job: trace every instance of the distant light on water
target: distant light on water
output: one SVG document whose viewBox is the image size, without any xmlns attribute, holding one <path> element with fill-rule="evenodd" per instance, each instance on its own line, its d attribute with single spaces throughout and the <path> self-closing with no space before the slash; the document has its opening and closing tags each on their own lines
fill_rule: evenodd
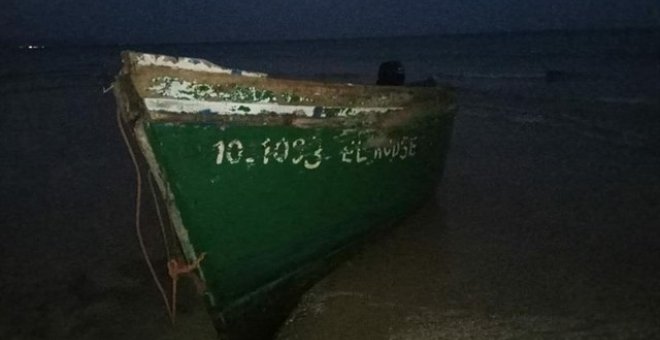
<svg viewBox="0 0 660 340">
<path fill-rule="evenodd" d="M 27 44 L 29 45 L 21 45 L 20 44 L 19 49 L 31 49 L 29 50 L 38 49 L 43 49 L 46 47 L 43 45 L 31 45 Z"/>
</svg>

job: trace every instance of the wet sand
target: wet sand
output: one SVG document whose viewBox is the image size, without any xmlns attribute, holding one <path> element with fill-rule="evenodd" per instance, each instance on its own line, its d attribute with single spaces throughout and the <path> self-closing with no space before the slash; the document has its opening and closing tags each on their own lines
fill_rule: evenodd
<svg viewBox="0 0 660 340">
<path fill-rule="evenodd" d="M 3 273 L 0 279 L 0 339 L 213 339 L 216 334 L 191 282 L 182 281 L 177 327 L 172 327 L 138 247 L 133 224 L 135 179 L 131 164 L 115 123 L 112 94 L 102 95 L 98 85 L 76 88 L 3 94 L 0 103 L 2 107 L 2 220 L 3 236 L 0 258 Z M 164 251 L 153 208 L 149 200 L 144 200 L 144 232 L 149 250 L 163 282 L 167 283 Z"/>
<path fill-rule="evenodd" d="M 461 109 L 443 182 L 437 189 L 437 198 L 387 235 L 367 245 L 356 257 L 329 275 L 304 296 L 300 306 L 280 332 L 280 339 L 593 338 L 650 338 L 660 336 L 660 222 L 660 159 L 648 150 L 589 135 L 576 128 L 543 116 L 510 113 L 489 102 L 461 93 Z M 134 180 L 131 165 L 114 124 L 114 102 L 111 95 L 101 96 L 96 86 L 75 90 L 75 101 L 69 88 L 44 91 L 36 101 L 33 93 L 5 93 L 0 100 L 2 115 L 2 224 L 4 233 L 0 256 L 3 273 L 0 279 L 0 339 L 208 339 L 216 337 L 190 282 L 183 285 L 178 325 L 171 327 L 138 248 L 132 223 Z M 158 235 L 152 205 L 145 204 L 145 232 Z M 165 266 L 158 237 L 147 240 L 155 260 Z"/>
<path fill-rule="evenodd" d="M 590 137 L 552 119 L 558 113 L 546 111 L 539 117 L 531 113 L 549 108 L 520 107 L 503 109 L 477 101 L 468 93 L 461 93 L 461 115 L 457 119 L 452 147 L 443 181 L 437 192 L 437 198 L 384 239 L 366 246 L 360 255 L 330 275 L 307 294 L 282 331 L 280 339 L 395 339 L 594 338 L 640 339 L 660 337 L 660 208 L 660 159 L 634 147 L 621 147 L 618 141 Z"/>
</svg>

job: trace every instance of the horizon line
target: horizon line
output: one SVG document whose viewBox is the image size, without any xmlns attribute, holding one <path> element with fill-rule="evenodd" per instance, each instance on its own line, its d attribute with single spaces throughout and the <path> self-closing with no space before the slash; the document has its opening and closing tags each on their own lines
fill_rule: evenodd
<svg viewBox="0 0 660 340">
<path fill-rule="evenodd" d="M 637 31 L 653 31 L 660 30 L 660 25 L 656 26 L 633 26 L 602 28 L 579 28 L 524 30 L 505 30 L 489 31 L 445 33 L 414 33 L 394 35 L 383 35 L 344 37 L 289 38 L 279 39 L 249 39 L 185 42 L 85 42 L 36 40 L 32 41 L 22 42 L 0 41 L 0 46 L 5 47 L 18 47 L 28 45 L 38 45 L 48 47 L 105 47 L 124 46 L 147 45 L 155 46 L 182 45 L 223 44 L 260 43 L 278 43 L 321 41 L 351 40 L 413 38 L 429 37 L 434 36 L 440 37 L 459 36 L 477 36 L 488 35 L 517 34 L 537 34 L 567 32 L 581 33 L 598 32 Z"/>
</svg>

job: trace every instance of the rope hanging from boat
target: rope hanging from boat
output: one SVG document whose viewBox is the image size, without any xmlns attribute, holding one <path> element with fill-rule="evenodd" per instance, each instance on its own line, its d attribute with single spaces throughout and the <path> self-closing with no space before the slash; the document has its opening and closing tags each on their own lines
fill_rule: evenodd
<svg viewBox="0 0 660 340">
<path fill-rule="evenodd" d="M 198 268 L 201 262 L 205 257 L 207 253 L 202 253 L 193 263 L 189 264 L 184 261 L 177 259 L 173 258 L 169 260 L 167 264 L 168 270 L 169 275 L 172 281 L 172 295 L 171 299 L 172 303 L 172 307 L 171 314 L 173 318 L 172 321 L 174 325 L 176 315 L 177 295 L 177 287 L 178 279 L 180 275 L 191 275 L 197 287 L 198 292 L 200 292 L 200 287 L 196 276 L 194 276 L 193 271 Z"/>
<path fill-rule="evenodd" d="M 153 173 L 148 177 L 148 181 L 153 201 L 156 211 L 165 247 L 166 257 L 167 259 L 171 259 L 172 257 L 170 253 L 170 243 L 168 239 L 166 230 L 162 216 L 159 202 L 156 195 L 156 191 L 153 182 Z"/>
<path fill-rule="evenodd" d="M 178 281 L 179 277 L 183 275 L 187 275 L 192 279 L 196 286 L 197 292 L 201 294 L 205 290 L 204 285 L 198 277 L 192 272 L 196 269 L 198 269 L 201 262 L 205 258 L 206 253 L 200 254 L 193 263 L 189 264 L 185 261 L 177 257 L 171 255 L 170 248 L 171 245 L 168 238 L 164 221 L 160 208 L 159 201 L 156 194 L 156 190 L 153 184 L 153 175 L 151 172 L 148 178 L 149 186 L 156 211 L 164 243 L 167 258 L 169 259 L 167 265 L 168 273 L 171 279 L 171 294 L 170 301 L 171 309 L 170 311 L 172 324 L 175 324 L 176 320 L 177 301 Z"/>
<path fill-rule="evenodd" d="M 182 260 L 171 256 L 170 250 L 170 246 L 160 208 L 153 183 L 152 176 L 148 175 L 148 180 L 150 189 L 157 214 L 168 260 L 167 267 L 169 275 L 172 281 L 171 303 L 168 299 L 167 294 L 156 273 L 142 236 L 141 221 L 142 176 L 136 155 L 131 145 L 121 120 L 121 113 L 119 109 L 117 111 L 117 123 L 124 142 L 127 148 L 135 169 L 136 177 L 135 228 L 137 237 L 143 256 L 164 303 L 170 320 L 174 326 L 176 318 L 177 285 L 180 275 L 190 275 L 200 293 L 204 291 L 203 283 L 194 275 L 193 271 L 199 268 L 200 263 L 205 257 L 207 253 L 201 253 L 194 262 L 189 264 Z"/>
<path fill-rule="evenodd" d="M 178 256 L 172 256 L 170 250 L 171 245 L 167 233 L 158 198 L 157 198 L 155 186 L 153 184 L 153 175 L 151 172 L 148 178 L 149 186 L 156 211 L 163 239 L 166 256 L 169 260 L 167 264 L 168 273 L 171 279 L 171 298 L 170 302 L 171 308 L 171 318 L 172 324 L 175 324 L 177 303 L 178 280 L 180 276 L 187 275 L 192 279 L 198 293 L 201 294 L 206 290 L 205 285 L 198 276 L 194 274 L 194 270 L 199 268 L 200 263 L 205 258 L 206 253 L 200 254 L 193 263 L 189 264 Z M 175 231 L 169 230 L 173 233 Z"/>
<path fill-rule="evenodd" d="M 143 256 L 155 283 L 161 295 L 171 322 L 174 324 L 175 320 L 170 303 L 167 297 L 165 290 L 159 280 L 147 251 L 142 235 L 140 215 L 141 215 L 142 180 L 142 177 L 136 155 L 130 143 L 121 120 L 121 112 L 118 107 L 116 116 L 118 126 L 134 166 L 136 177 L 136 189 L 135 212 L 135 228 L 137 237 Z"/>
<path fill-rule="evenodd" d="M 102 87 L 102 91 L 104 95 L 105 94 L 111 91 L 114 87 L 114 83 L 111 83 L 107 88 L 104 86 L 100 86 Z"/>
</svg>

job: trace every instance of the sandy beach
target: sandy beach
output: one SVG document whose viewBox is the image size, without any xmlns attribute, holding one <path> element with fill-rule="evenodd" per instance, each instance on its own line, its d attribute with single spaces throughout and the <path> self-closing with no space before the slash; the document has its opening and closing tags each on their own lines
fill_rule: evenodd
<svg viewBox="0 0 660 340">
<path fill-rule="evenodd" d="M 487 105 L 482 97 L 478 106 L 470 94 L 461 94 L 461 109 L 443 182 L 437 191 L 437 197 L 391 233 L 369 244 L 356 256 L 312 289 L 282 330 L 279 339 L 427 339 L 448 338 L 649 338 L 659 334 L 660 262 L 657 258 L 660 185 L 658 158 L 645 151 L 585 136 L 557 124 L 547 123 L 552 115 L 529 117 Z M 112 97 L 89 87 L 84 105 L 93 108 L 84 124 L 71 124 L 67 116 L 53 116 L 45 120 L 26 115 L 3 116 L 3 145 L 11 166 L 3 167 L 3 207 L 2 288 L 0 330 L 2 339 L 214 339 L 214 332 L 190 282 L 183 286 L 177 327 L 171 327 L 138 248 L 132 225 L 134 178 L 114 124 Z M 61 93 L 48 91 L 51 101 L 31 101 L 29 93 L 1 101 L 10 112 L 71 112 L 68 101 L 58 99 Z M 152 205 L 145 204 L 145 232 L 157 235 Z M 156 262 L 165 263 L 157 236 L 148 240 Z"/>
<path fill-rule="evenodd" d="M 528 99 L 461 88 L 458 93 L 460 107 L 446 169 L 435 198 L 394 230 L 364 245 L 356 255 L 309 291 L 281 330 L 278 339 L 494 339 L 502 338 L 543 339 L 644 339 L 660 337 L 660 160 L 658 130 L 660 103 L 652 99 L 625 102 Z M 112 94 L 102 94 L 98 76 L 79 71 L 70 83 L 52 85 L 49 78 L 35 78 L 34 74 L 2 75 L 7 82 L 0 86 L 0 171 L 2 243 L 0 247 L 0 339 L 214 339 L 216 334 L 191 281 L 181 281 L 177 325 L 172 327 L 139 249 L 133 224 L 135 177 L 115 123 L 115 106 Z M 163 282 L 167 282 L 164 252 L 152 203 L 145 198 L 143 224 L 149 250 Z M 117 63 L 117 54 L 103 54 Z"/>
<path fill-rule="evenodd" d="M 655 338 L 660 334 L 658 289 L 659 283 L 657 250 L 659 235 L 656 225 L 660 221 L 659 202 L 658 160 L 643 152 L 590 138 L 544 120 L 552 120 L 552 111 L 529 120 L 530 108 L 517 107 L 524 115 L 513 115 L 510 108 L 484 110 L 471 95 L 463 93 L 450 158 L 436 199 L 382 240 L 367 246 L 361 254 L 331 275 L 309 292 L 282 332 L 280 339 L 494 339 L 498 338 L 627 339 Z"/>
</svg>

